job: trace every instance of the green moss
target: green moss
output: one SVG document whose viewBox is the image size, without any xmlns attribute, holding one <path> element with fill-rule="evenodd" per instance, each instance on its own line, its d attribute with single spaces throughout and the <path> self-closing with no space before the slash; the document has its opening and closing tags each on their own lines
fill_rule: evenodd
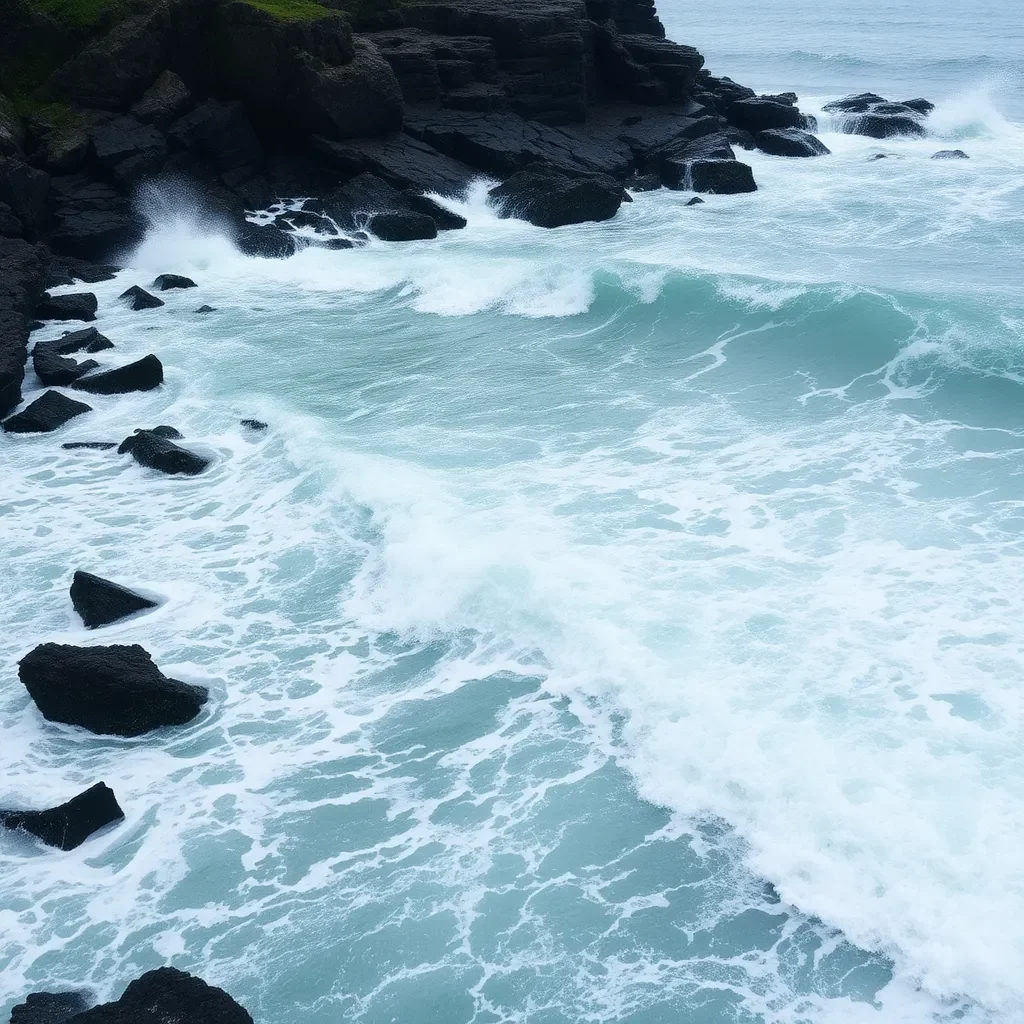
<svg viewBox="0 0 1024 1024">
<path fill-rule="evenodd" d="M 338 12 L 332 11 L 313 0 L 243 0 L 249 5 L 270 14 L 279 20 L 288 21 L 310 21 L 326 17 Z"/>
</svg>

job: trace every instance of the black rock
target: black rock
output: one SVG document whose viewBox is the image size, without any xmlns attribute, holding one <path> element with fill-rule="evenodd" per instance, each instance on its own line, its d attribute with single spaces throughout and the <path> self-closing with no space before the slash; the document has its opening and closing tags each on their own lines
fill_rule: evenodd
<svg viewBox="0 0 1024 1024">
<path fill-rule="evenodd" d="M 904 136 L 920 137 L 926 134 L 925 129 L 915 116 L 896 114 L 879 114 L 867 112 L 848 119 L 842 124 L 842 132 L 849 134 L 853 134 L 882 139 Z"/>
<path fill-rule="evenodd" d="M 10 417 L 3 422 L 3 430 L 14 433 L 52 432 L 72 419 L 91 410 L 90 406 L 69 398 L 57 391 L 47 391 L 22 411 Z"/>
<path fill-rule="evenodd" d="M 406 241 L 437 238 L 437 226 L 431 217 L 420 214 L 412 213 L 379 213 L 371 215 L 367 224 L 367 229 L 383 241 Z"/>
<path fill-rule="evenodd" d="M 86 260 L 66 256 L 55 259 L 50 266 L 46 283 L 47 288 L 73 284 L 80 281 L 87 283 L 97 283 L 112 279 L 120 268 L 110 265 L 96 264 Z"/>
<path fill-rule="evenodd" d="M 303 228 L 312 228 L 318 231 L 330 231 L 330 225 L 321 214 L 312 211 L 301 209 L 303 210 L 288 210 L 275 217 L 275 225 L 283 230 Z"/>
<path fill-rule="evenodd" d="M 175 427 L 168 425 L 159 425 L 148 429 L 148 432 L 160 437 L 172 439 L 182 439 L 184 435 Z M 136 433 L 141 432 L 137 430 Z"/>
<path fill-rule="evenodd" d="M 62 444 L 62 448 L 68 450 L 109 450 L 117 447 L 117 442 L 107 442 L 93 441 L 91 442 L 69 442 Z"/>
<path fill-rule="evenodd" d="M 201 314 L 215 312 L 217 308 L 205 304 L 198 308 L 193 312 Z"/>
<path fill-rule="evenodd" d="M 170 71 L 163 71 L 142 97 L 131 109 L 131 113 L 140 121 L 165 127 L 186 110 L 191 99 L 191 95 L 187 87 L 179 77 Z"/>
<path fill-rule="evenodd" d="M 84 993 L 71 991 L 55 993 L 31 993 L 24 1002 L 13 1007 L 9 1024 L 62 1024 L 88 1009 L 90 1001 Z"/>
<path fill-rule="evenodd" d="M 689 200 L 687 201 L 686 206 L 691 206 L 700 205 L 706 202 L 698 196 L 694 196 Z"/>
<path fill-rule="evenodd" d="M 757 187 L 750 166 L 735 160 L 708 159 L 692 161 L 689 170 L 689 188 L 696 192 L 720 194 L 729 194 L 746 193 L 756 191 Z"/>
<path fill-rule="evenodd" d="M 615 216 L 623 200 L 624 191 L 621 185 L 613 179 L 604 175 L 571 176 L 557 168 L 537 164 L 515 174 L 488 193 L 500 216 L 521 218 L 536 226 L 550 228 L 586 222 L 607 220 Z"/>
<path fill-rule="evenodd" d="M 92 293 L 72 293 L 55 296 L 45 295 L 35 310 L 37 318 L 44 320 L 72 320 L 93 321 L 98 307 L 96 296 Z"/>
<path fill-rule="evenodd" d="M 70 594 L 73 606 L 87 628 L 92 629 L 112 623 L 149 608 L 157 607 L 157 603 L 133 592 L 125 587 L 84 571 L 76 571 L 70 589 Z"/>
<path fill-rule="evenodd" d="M 0 203 L 0 236 L 15 238 L 23 237 L 25 232 L 24 226 L 21 221 L 15 214 L 8 204 L 4 203 Z"/>
<path fill-rule="evenodd" d="M 119 296 L 119 299 L 126 301 L 132 310 L 137 311 L 163 306 L 164 302 L 143 289 L 139 286 L 135 285 L 128 289 Z"/>
<path fill-rule="evenodd" d="M 941 150 L 933 154 L 931 159 L 944 160 L 964 160 L 970 158 L 963 150 L 957 149 L 952 150 Z"/>
<path fill-rule="evenodd" d="M 100 373 L 94 373 L 77 380 L 70 386 L 74 389 L 93 394 L 111 395 L 153 390 L 164 382 L 163 367 L 157 356 L 150 354 L 135 362 Z"/>
<path fill-rule="evenodd" d="M 197 287 L 196 283 L 190 278 L 173 274 L 162 274 L 157 277 L 153 283 L 153 287 L 161 291 L 193 288 Z"/>
<path fill-rule="evenodd" d="M 345 250 L 355 248 L 355 243 L 349 239 L 340 236 L 326 237 L 321 236 L 312 242 L 318 247 L 330 250 Z"/>
<path fill-rule="evenodd" d="M 101 124 L 92 130 L 93 153 L 98 164 L 110 174 L 123 187 L 131 186 L 159 170 L 168 154 L 167 142 L 162 133 L 152 125 L 142 123 L 133 117 L 125 116 Z"/>
<path fill-rule="evenodd" d="M 796 128 L 772 129 L 759 132 L 756 138 L 758 148 L 769 154 L 787 157 L 810 157 L 830 154 L 830 150 L 814 136 L 804 130 Z"/>
<path fill-rule="evenodd" d="M 177 1024 L 253 1024 L 251 1016 L 222 989 L 210 986 L 198 978 L 172 968 L 161 968 L 149 972 L 131 983 L 118 1001 L 93 1007 L 76 1018 L 74 1024 Z"/>
<path fill-rule="evenodd" d="M 246 221 L 241 230 L 236 243 L 240 251 L 246 255 L 266 258 L 283 259 L 293 255 L 296 250 L 296 243 L 292 235 L 273 225 L 258 225 Z"/>
<path fill-rule="evenodd" d="M 430 217 L 434 222 L 438 231 L 462 229 L 466 227 L 467 221 L 464 217 L 450 210 L 426 196 L 418 194 L 412 190 L 408 190 L 401 195 L 413 212 Z"/>
<path fill-rule="evenodd" d="M 865 112 L 875 104 L 888 102 L 883 97 L 872 93 L 862 93 L 841 98 L 825 104 L 822 109 L 831 112 L 858 113 Z"/>
<path fill-rule="evenodd" d="M 83 727 L 95 733 L 131 737 L 165 726 L 186 724 L 197 716 L 208 699 L 208 690 L 165 677 L 140 645 L 84 647 L 47 643 L 37 647 L 22 659 L 19 665 L 19 677 L 44 717 L 49 720 Z"/>
<path fill-rule="evenodd" d="M 114 348 L 113 343 L 95 328 L 91 327 L 66 333 L 60 338 L 37 342 L 33 350 L 35 352 L 44 349 L 59 355 L 66 355 L 82 351 L 93 354 Z"/>
<path fill-rule="evenodd" d="M 122 454 L 129 453 L 140 464 L 170 475 L 197 475 L 208 467 L 210 460 L 179 446 L 169 439 L 145 430 L 137 432 L 123 441 L 117 451 Z"/>
<path fill-rule="evenodd" d="M 260 420 L 248 418 L 240 421 L 241 425 L 249 429 L 256 431 L 263 431 L 268 428 L 268 424 Z"/>
<path fill-rule="evenodd" d="M 240 102 L 221 103 L 215 100 L 209 100 L 173 123 L 168 130 L 168 138 L 177 145 L 194 153 L 209 163 L 218 174 L 243 171 L 252 178 L 265 164 L 265 153 Z"/>
<path fill-rule="evenodd" d="M 0 824 L 9 829 L 26 831 L 46 844 L 66 851 L 75 849 L 98 830 L 125 818 L 112 790 L 103 783 L 97 784 L 58 807 L 41 811 L 23 810 L 0 810 Z"/>
<path fill-rule="evenodd" d="M 920 114 L 926 115 L 935 109 L 935 104 L 923 98 L 916 98 L 902 101 L 901 105 L 915 111 Z"/>
<path fill-rule="evenodd" d="M 729 122 L 739 128 L 755 134 L 764 130 L 786 128 L 803 128 L 804 119 L 800 111 L 790 104 L 763 97 L 755 97 L 736 101 L 729 109 L 727 115 Z"/>
<path fill-rule="evenodd" d="M 630 191 L 639 192 L 644 192 L 657 191 L 662 187 L 662 183 L 660 175 L 655 173 L 649 173 L 645 174 L 638 174 L 625 184 Z"/>
<path fill-rule="evenodd" d="M 41 383 L 46 386 L 68 386 L 85 374 L 99 366 L 97 362 L 91 359 L 80 362 L 74 359 L 60 355 L 45 346 L 36 346 L 33 352 L 33 369 Z"/>
</svg>

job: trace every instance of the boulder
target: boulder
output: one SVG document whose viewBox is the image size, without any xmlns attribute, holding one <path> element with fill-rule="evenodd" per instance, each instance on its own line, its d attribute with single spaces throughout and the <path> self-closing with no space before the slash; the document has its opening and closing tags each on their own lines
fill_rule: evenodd
<svg viewBox="0 0 1024 1024">
<path fill-rule="evenodd" d="M 0 809 L 0 824 L 8 829 L 25 831 L 48 845 L 67 851 L 75 849 L 97 831 L 123 819 L 124 815 L 111 788 L 100 782 L 60 806 L 41 811 Z"/>
<path fill-rule="evenodd" d="M 953 150 L 942 150 L 938 151 L 932 155 L 931 159 L 944 160 L 964 160 L 970 158 L 962 149 L 955 149 Z"/>
<path fill-rule="evenodd" d="M 724 131 L 690 140 L 683 140 L 652 156 L 651 162 L 657 167 L 664 185 L 672 189 L 691 190 L 691 168 L 694 162 L 700 160 L 710 160 L 735 162 L 735 153 Z"/>
<path fill-rule="evenodd" d="M 378 136 L 401 130 L 404 108 L 402 93 L 392 68 L 372 42 L 363 37 L 355 39 L 353 60 L 343 66 L 331 66 L 307 53 L 299 53 L 301 102 L 295 112 L 305 120 L 307 130 L 337 140 L 368 136 Z"/>
<path fill-rule="evenodd" d="M 866 111 L 875 104 L 888 102 L 882 96 L 868 92 L 847 96 L 824 104 L 822 109 L 829 112 L 850 113 L 861 113 Z"/>
<path fill-rule="evenodd" d="M 788 157 L 809 157 L 830 154 L 830 150 L 814 136 L 804 130 L 796 128 L 770 129 L 758 133 L 756 140 L 759 149 L 772 155 Z"/>
<path fill-rule="evenodd" d="M 3 422 L 3 431 L 15 433 L 52 432 L 72 419 L 91 410 L 90 406 L 71 399 L 59 392 L 50 390 L 31 403 L 22 411 L 10 417 Z"/>
<path fill-rule="evenodd" d="M 249 119 L 240 103 L 209 100 L 173 123 L 167 131 L 168 138 L 174 143 L 207 161 L 217 174 L 255 175 L 265 165 L 265 154 Z"/>
<path fill-rule="evenodd" d="M 164 302 L 139 286 L 133 285 L 117 297 L 121 300 L 126 302 L 133 311 L 139 311 L 164 306 Z"/>
<path fill-rule="evenodd" d="M 98 165 L 109 173 L 123 187 L 130 187 L 159 170 L 168 154 L 168 148 L 166 140 L 160 131 L 152 125 L 143 123 L 133 117 L 125 116 L 104 123 L 94 128 L 91 134 L 93 152 Z"/>
<path fill-rule="evenodd" d="M 44 717 L 49 720 L 82 727 L 97 734 L 133 737 L 164 726 L 181 725 L 194 720 L 208 700 L 208 690 L 165 677 L 140 645 L 83 647 L 47 643 L 37 647 L 22 659 L 19 665 L 19 677 Z"/>
<path fill-rule="evenodd" d="M 174 274 L 161 274 L 154 281 L 152 286 L 158 290 L 162 291 L 193 288 L 197 287 L 196 283 L 190 278 Z"/>
<path fill-rule="evenodd" d="M 122 586 L 81 570 L 75 572 L 70 589 L 70 594 L 73 606 L 87 628 L 92 629 L 113 623 L 142 611 L 157 607 L 157 603 Z"/>
<path fill-rule="evenodd" d="M 117 447 L 117 442 L 109 442 L 93 441 L 91 442 L 66 442 L 61 445 L 62 449 L 69 450 L 109 450 Z"/>
<path fill-rule="evenodd" d="M 275 259 L 284 259 L 294 254 L 297 247 L 293 237 L 275 225 L 244 222 L 236 241 L 239 249 L 244 255 Z"/>
<path fill-rule="evenodd" d="M 35 308 L 35 315 L 40 320 L 70 320 L 93 321 L 98 307 L 96 296 L 92 293 L 71 293 L 51 296 L 48 292 Z"/>
<path fill-rule="evenodd" d="M 25 234 L 31 240 L 37 240 L 45 231 L 49 218 L 50 174 L 15 159 L 0 157 L 0 201 L 6 204 L 21 223 Z"/>
<path fill-rule="evenodd" d="M 383 241 L 405 241 L 437 238 L 437 226 L 431 217 L 416 213 L 377 213 L 370 216 L 366 226 L 369 231 Z"/>
<path fill-rule="evenodd" d="M 868 112 L 849 118 L 843 122 L 841 129 L 844 133 L 860 135 L 878 139 L 883 139 L 901 136 L 921 137 L 926 134 L 924 127 L 916 117 L 908 114 L 889 114 Z"/>
<path fill-rule="evenodd" d="M 89 1008 L 90 1001 L 84 993 L 72 991 L 53 993 L 33 993 L 27 996 L 24 1002 L 13 1007 L 9 1024 L 62 1024 Z"/>
<path fill-rule="evenodd" d="M 487 193 L 501 216 L 521 218 L 539 227 L 552 228 L 570 224 L 606 220 L 615 216 L 623 200 L 624 191 L 621 185 L 613 179 L 599 175 L 571 176 L 558 169 L 543 165 L 535 165 L 517 173 Z"/>
<path fill-rule="evenodd" d="M 22 238 L 25 233 L 25 228 L 21 221 L 16 215 L 9 205 L 5 203 L 0 203 L 0 236 L 11 238 Z"/>
<path fill-rule="evenodd" d="M 216 308 L 205 304 L 196 309 L 194 312 L 198 314 L 204 314 L 214 312 L 216 311 Z"/>
<path fill-rule="evenodd" d="M 923 98 L 914 98 L 900 102 L 902 106 L 910 109 L 922 115 L 927 115 L 935 109 L 935 104 Z"/>
<path fill-rule="evenodd" d="M 89 261 L 65 256 L 56 258 L 52 261 L 46 280 L 46 287 L 50 288 L 73 284 L 78 282 L 97 283 L 112 279 L 120 268 L 110 265 L 96 264 Z"/>
<path fill-rule="evenodd" d="M 49 387 L 70 385 L 80 377 L 99 366 L 95 360 L 80 361 L 61 355 L 50 347 L 37 345 L 33 351 L 33 370 L 42 384 Z"/>
<path fill-rule="evenodd" d="M 765 130 L 787 128 L 804 128 L 804 118 L 798 109 L 789 104 L 763 97 L 754 97 L 740 100 L 732 104 L 727 113 L 729 122 L 739 128 L 755 134 Z"/>
<path fill-rule="evenodd" d="M 165 128 L 175 119 L 185 113 L 191 101 L 191 93 L 183 81 L 173 72 L 165 70 L 157 78 L 140 99 L 131 109 L 131 114 L 141 122 L 154 125 L 161 129 Z"/>
<path fill-rule="evenodd" d="M 264 431 L 268 428 L 268 424 L 257 419 L 247 418 L 240 421 L 241 425 L 253 431 Z"/>
<path fill-rule="evenodd" d="M 149 972 L 129 985 L 119 1000 L 87 1010 L 75 1019 L 75 1024 L 178 1024 L 253 1024 L 251 1016 L 222 989 L 210 986 L 198 978 L 172 968 L 161 968 Z"/>
<path fill-rule="evenodd" d="M 50 234 L 50 246 L 62 256 L 99 262 L 136 244 L 143 237 L 144 225 L 142 218 L 132 207 L 129 201 L 110 186 L 100 182 L 91 181 L 80 175 L 71 175 L 65 178 L 54 178 L 52 182 L 56 200 L 53 229 Z"/>
<path fill-rule="evenodd" d="M 83 351 L 93 354 L 101 351 L 105 351 L 113 348 L 113 343 L 95 328 L 92 327 L 66 333 L 60 338 L 37 342 L 33 350 L 34 353 L 42 351 L 58 355 L 66 355 Z"/>
<path fill-rule="evenodd" d="M 71 385 L 73 389 L 93 394 L 108 395 L 150 391 L 161 385 L 164 379 L 163 368 L 159 359 L 152 353 L 141 359 L 126 365 L 99 373 L 95 373 L 79 378 Z"/>
<path fill-rule="evenodd" d="M 752 170 L 747 164 L 734 160 L 702 159 L 691 162 L 689 169 L 689 188 L 696 192 L 720 194 L 732 194 L 753 192 L 757 190 Z"/>
<path fill-rule="evenodd" d="M 705 201 L 698 196 L 694 196 L 685 203 L 684 205 L 688 207 L 698 205 L 704 204 Z"/>
<path fill-rule="evenodd" d="M 197 475 L 208 467 L 210 460 L 176 444 L 171 440 L 150 431 L 141 430 L 135 433 L 123 441 L 117 449 L 120 454 L 130 453 L 134 459 L 142 465 L 170 475 Z"/>
<path fill-rule="evenodd" d="M 174 439 L 182 439 L 184 435 L 178 430 L 172 426 L 168 425 L 159 425 L 149 429 L 149 432 L 159 437 Z M 137 430 L 136 433 L 141 431 Z"/>
<path fill-rule="evenodd" d="M 455 230 L 465 228 L 467 224 L 467 219 L 443 206 L 427 196 L 408 190 L 401 196 L 412 212 L 429 217 L 436 225 L 437 230 Z"/>
</svg>

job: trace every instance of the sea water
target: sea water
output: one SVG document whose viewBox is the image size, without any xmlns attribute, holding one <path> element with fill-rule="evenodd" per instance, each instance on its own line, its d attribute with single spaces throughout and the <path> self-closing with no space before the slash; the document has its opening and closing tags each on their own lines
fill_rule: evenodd
<svg viewBox="0 0 1024 1024">
<path fill-rule="evenodd" d="M 285 262 L 243 258 L 217 228 L 150 194 L 153 230 L 116 279 L 94 287 L 116 361 L 157 353 L 168 377 L 160 392 L 105 398 L 58 435 L 1 438 L 0 805 L 48 806 L 102 779 L 115 789 L 127 821 L 68 854 L 0 836 L 0 1012 L 36 988 L 84 987 L 107 999 L 145 969 L 171 963 L 225 987 L 263 1024 L 580 1024 L 949 1024 L 1024 1020 L 1024 562 L 1024 105 L 1021 92 L 1022 14 L 1010 1 L 922 8 L 900 3 L 663 7 L 670 34 L 702 48 L 712 69 L 765 89 L 797 87 L 805 111 L 854 88 L 937 100 L 929 139 L 878 141 L 821 130 L 832 156 L 804 162 L 748 153 L 760 191 L 686 208 L 686 194 L 638 194 L 613 221 L 546 231 L 493 215 L 481 183 L 454 204 L 470 225 L 431 242 L 303 251 Z M 44 722 L 17 681 L 16 660 L 45 642 L 144 644 L 167 675 L 209 686 L 212 700 L 192 726 L 124 741 Z M 162 478 L 111 452 L 61 450 L 63 440 L 114 440 L 155 423 L 174 424 L 214 465 L 196 479 Z M 159 610 L 92 634 L 72 614 L 66 587 L 79 567 L 162 596 Z M 115 296 L 163 271 L 192 275 L 198 289 L 165 293 L 163 309 L 130 313 Z M 967 162 L 929 159 L 950 146 L 969 152 Z"/>
</svg>

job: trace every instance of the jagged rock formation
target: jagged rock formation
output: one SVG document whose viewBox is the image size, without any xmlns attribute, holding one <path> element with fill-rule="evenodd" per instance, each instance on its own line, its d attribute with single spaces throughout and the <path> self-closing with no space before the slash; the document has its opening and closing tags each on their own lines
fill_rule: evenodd
<svg viewBox="0 0 1024 1024">
<path fill-rule="evenodd" d="M 103 783 L 98 783 L 60 806 L 44 810 L 0 810 L 0 824 L 8 829 L 23 831 L 39 839 L 45 844 L 67 851 L 75 849 L 97 831 L 123 819 L 124 815 L 112 790 Z"/>
</svg>

